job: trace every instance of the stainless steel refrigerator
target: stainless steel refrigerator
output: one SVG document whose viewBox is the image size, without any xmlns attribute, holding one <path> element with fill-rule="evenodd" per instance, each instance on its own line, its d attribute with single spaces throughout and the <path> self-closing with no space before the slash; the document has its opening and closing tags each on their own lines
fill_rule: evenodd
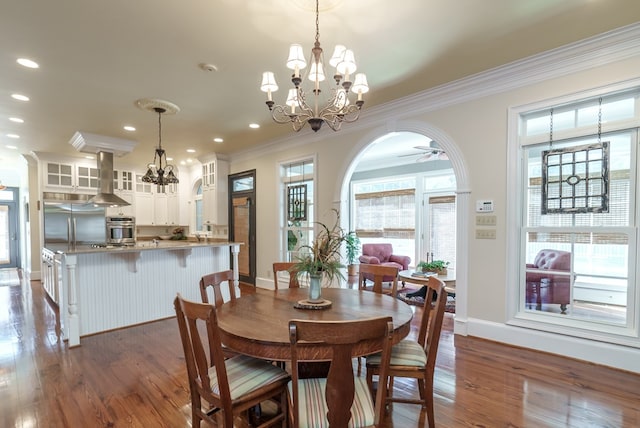
<svg viewBox="0 0 640 428">
<path fill-rule="evenodd" d="M 105 208 L 89 204 L 81 200 L 70 201 L 44 200 L 44 247 L 59 250 L 73 250 L 80 246 L 88 246 L 94 244 L 104 244 L 106 240 L 105 217 Z"/>
</svg>

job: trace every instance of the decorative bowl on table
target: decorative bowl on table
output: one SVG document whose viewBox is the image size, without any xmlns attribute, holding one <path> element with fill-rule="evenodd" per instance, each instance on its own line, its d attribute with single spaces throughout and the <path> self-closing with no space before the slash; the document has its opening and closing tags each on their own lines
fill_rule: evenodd
<svg viewBox="0 0 640 428">
<path fill-rule="evenodd" d="M 157 237 L 160 239 L 163 240 L 171 240 L 173 236 L 174 235 L 161 235 Z"/>
</svg>

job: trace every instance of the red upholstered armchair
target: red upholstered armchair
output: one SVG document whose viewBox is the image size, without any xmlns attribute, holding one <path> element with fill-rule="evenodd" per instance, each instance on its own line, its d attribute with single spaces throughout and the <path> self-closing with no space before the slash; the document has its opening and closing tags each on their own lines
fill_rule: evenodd
<svg viewBox="0 0 640 428">
<path fill-rule="evenodd" d="M 370 243 L 362 245 L 362 254 L 359 258 L 360 264 L 376 264 L 395 267 L 399 270 L 407 270 L 411 261 L 409 256 L 394 255 L 392 244 L 384 243 Z M 383 277 L 383 282 L 393 281 L 393 277 Z M 369 279 L 365 273 L 365 279 L 373 281 L 373 275 Z"/>
<path fill-rule="evenodd" d="M 559 304 L 562 312 L 564 315 L 567 306 L 570 302 L 570 296 L 571 276 L 566 274 L 554 275 L 554 271 L 570 272 L 571 268 L 571 252 L 551 249 L 545 249 L 539 251 L 532 264 L 527 263 L 526 282 L 526 301 L 527 305 L 536 304 L 536 309 L 540 310 L 543 303 L 548 304 Z"/>
</svg>

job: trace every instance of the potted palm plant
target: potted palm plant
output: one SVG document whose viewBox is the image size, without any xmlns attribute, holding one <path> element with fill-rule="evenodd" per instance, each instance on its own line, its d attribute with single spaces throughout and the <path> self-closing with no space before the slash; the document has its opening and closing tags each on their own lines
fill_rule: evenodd
<svg viewBox="0 0 640 428">
<path fill-rule="evenodd" d="M 309 297 L 308 301 L 311 303 L 319 303 L 323 301 L 321 297 L 321 284 L 323 276 L 331 283 L 336 277 L 345 279 L 341 269 L 345 268 L 340 259 L 340 254 L 341 246 L 345 238 L 344 232 L 339 225 L 339 215 L 338 211 L 334 209 L 336 216 L 335 224 L 331 228 L 320 222 L 316 222 L 320 227 L 320 231 L 310 245 L 304 245 L 299 248 L 300 255 L 296 257 L 296 262 L 294 269 L 301 273 L 305 273 L 309 275 Z"/>
<path fill-rule="evenodd" d="M 353 276 L 357 274 L 355 262 L 360 250 L 360 240 L 355 231 L 351 231 L 345 235 L 346 253 L 347 260 L 348 264 L 348 275 Z"/>
</svg>

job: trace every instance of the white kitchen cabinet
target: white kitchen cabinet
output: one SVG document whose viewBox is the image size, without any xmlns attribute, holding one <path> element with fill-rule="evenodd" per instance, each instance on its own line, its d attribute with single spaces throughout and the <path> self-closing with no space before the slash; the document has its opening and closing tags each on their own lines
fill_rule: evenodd
<svg viewBox="0 0 640 428">
<path fill-rule="evenodd" d="M 118 170 L 114 170 L 114 191 L 129 192 L 133 192 L 134 182 L 134 173 L 131 171 Z"/>
<path fill-rule="evenodd" d="M 228 194 L 227 183 L 229 171 L 229 165 L 227 161 L 219 159 L 209 159 L 202 163 L 203 182 L 202 189 L 202 210 L 203 226 L 206 230 L 213 226 L 228 225 L 228 214 L 227 210 L 228 204 Z"/>
<path fill-rule="evenodd" d="M 159 193 L 153 195 L 154 214 L 153 223 L 155 225 L 168 225 L 167 199 L 166 193 Z"/>
<path fill-rule="evenodd" d="M 43 184 L 46 190 L 55 191 L 74 192 L 78 191 L 82 192 L 95 193 L 99 185 L 99 175 L 97 165 L 84 162 L 62 162 L 46 161 L 44 164 L 43 178 L 45 182 Z"/>
<path fill-rule="evenodd" d="M 154 207 L 153 194 L 149 193 L 136 192 L 134 197 L 135 203 L 135 209 L 134 207 L 136 222 L 137 225 L 153 225 L 155 220 L 154 215 Z"/>
<path fill-rule="evenodd" d="M 157 185 L 142 182 L 142 174 L 136 174 L 135 190 L 135 210 L 136 224 L 141 225 L 150 225 L 175 226 L 179 225 L 179 198 L 177 185 L 173 184 L 165 186 L 165 193 L 158 192 Z"/>
<path fill-rule="evenodd" d="M 180 224 L 180 218 L 179 214 L 180 210 L 180 205 L 179 195 L 177 191 L 167 195 L 167 203 L 168 221 L 170 225 L 174 225 L 176 226 Z"/>
</svg>

